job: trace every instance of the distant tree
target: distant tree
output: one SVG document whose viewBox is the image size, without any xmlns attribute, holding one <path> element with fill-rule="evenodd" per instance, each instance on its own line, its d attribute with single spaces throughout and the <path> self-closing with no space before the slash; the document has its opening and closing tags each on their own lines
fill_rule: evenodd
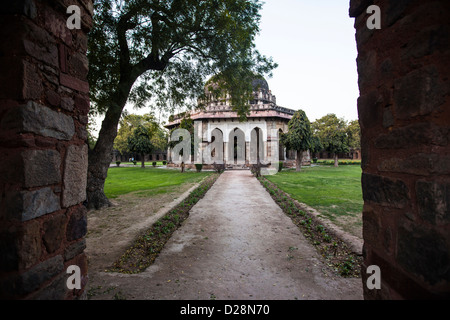
<svg viewBox="0 0 450 320">
<path fill-rule="evenodd" d="M 155 149 L 161 150 L 165 150 L 167 147 L 167 134 L 156 121 L 153 114 L 149 113 L 149 114 L 140 115 L 134 114 L 127 114 L 125 113 L 120 120 L 118 133 L 114 141 L 114 149 L 119 151 L 122 154 L 129 153 L 133 153 L 129 148 L 128 140 L 132 135 L 135 129 L 140 125 L 144 126 L 150 131 L 152 136 L 151 141 Z"/>
<path fill-rule="evenodd" d="M 302 110 L 297 110 L 294 114 L 288 124 L 288 132 L 281 135 L 282 143 L 290 150 L 296 150 L 297 154 L 296 161 L 296 171 L 301 171 L 301 166 L 303 158 L 303 153 L 311 148 L 312 144 L 311 124 L 304 111 Z"/>
<path fill-rule="evenodd" d="M 312 153 L 316 153 L 321 151 L 322 149 L 323 151 L 323 146 L 320 139 L 317 135 L 313 134 L 312 133 L 311 141 L 311 145 L 310 152 Z"/>
<path fill-rule="evenodd" d="M 145 169 L 145 154 L 151 153 L 154 149 L 151 139 L 152 139 L 152 131 L 148 128 L 142 125 L 140 125 L 134 129 L 132 135 L 128 139 L 128 147 L 130 151 L 141 155 L 141 167 Z"/>
<path fill-rule="evenodd" d="M 318 136 L 325 150 L 333 154 L 334 162 L 334 166 L 337 167 L 338 165 L 338 153 L 343 153 L 349 151 L 347 131 L 347 126 L 345 120 L 341 118 L 339 118 L 334 114 L 328 114 L 313 122 L 312 125 L 313 134 Z"/>
<path fill-rule="evenodd" d="M 350 149 L 357 150 L 361 148 L 360 143 L 360 138 L 361 134 L 360 130 L 359 121 L 357 120 L 353 120 L 348 123 L 346 133 L 347 131 L 348 141 L 348 145 Z"/>
</svg>

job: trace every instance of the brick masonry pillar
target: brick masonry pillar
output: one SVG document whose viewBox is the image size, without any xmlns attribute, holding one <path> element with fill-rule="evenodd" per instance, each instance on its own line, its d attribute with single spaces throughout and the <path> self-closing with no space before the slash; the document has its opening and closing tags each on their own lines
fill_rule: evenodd
<svg viewBox="0 0 450 320">
<path fill-rule="evenodd" d="M 0 131 L 0 298 L 7 299 L 76 299 L 86 297 L 84 290 L 87 282 L 87 259 L 84 253 L 87 224 L 87 210 L 82 204 L 86 197 L 87 155 L 87 115 L 90 104 L 87 78 L 88 62 L 86 57 L 88 32 L 92 23 L 92 2 L 88 0 L 16 0 L 7 5 L 2 5 L 0 11 Z M 70 30 L 65 24 L 69 16 L 66 12 L 68 5 L 77 5 L 81 11 L 81 29 Z M 77 265 L 81 271 L 81 289 L 68 289 L 66 283 L 69 276 L 66 269 L 71 265 Z"/>
<path fill-rule="evenodd" d="M 362 132 L 362 183 L 364 203 L 363 216 L 364 262 L 362 268 L 364 293 L 365 299 L 385 299 L 450 298 L 450 93 L 450 1 L 390 0 L 370 1 L 352 0 L 350 4 L 350 16 L 355 18 L 356 37 L 358 52 L 357 64 L 358 68 L 360 96 L 358 100 L 359 119 Z M 381 289 L 368 290 L 366 283 L 368 265 L 378 265 L 381 271 Z M 366 21 L 371 14 L 365 12 L 372 3 L 381 9 L 381 29 L 369 30 Z"/>
</svg>

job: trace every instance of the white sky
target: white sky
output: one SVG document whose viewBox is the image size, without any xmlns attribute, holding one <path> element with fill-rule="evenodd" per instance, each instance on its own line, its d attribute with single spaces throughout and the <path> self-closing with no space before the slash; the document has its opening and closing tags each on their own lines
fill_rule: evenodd
<svg viewBox="0 0 450 320">
<path fill-rule="evenodd" d="M 356 59 L 357 55 L 354 26 L 354 19 L 348 16 L 349 0 L 265 0 L 261 14 L 260 34 L 256 37 L 256 46 L 260 53 L 273 59 L 279 66 L 273 72 L 273 78 L 266 78 L 272 93 L 276 96 L 278 105 L 295 110 L 303 109 L 311 122 L 329 113 L 334 113 L 348 121 L 357 119 L 357 99 L 359 95 L 357 79 Z M 143 114 L 150 111 L 146 108 L 139 110 L 127 105 L 126 109 L 131 113 Z M 166 115 L 155 111 L 155 115 L 163 122 L 167 121 Z M 101 126 L 101 119 L 96 119 L 96 127 Z"/>
<path fill-rule="evenodd" d="M 263 55 L 272 57 L 279 66 L 273 72 L 273 77 L 266 79 L 272 92 L 276 96 L 278 105 L 295 110 L 303 109 L 311 122 L 329 113 L 333 113 L 348 120 L 354 120 L 358 118 L 357 111 L 357 99 L 359 95 L 357 80 L 356 58 L 357 54 L 355 37 L 354 20 L 348 16 L 349 0 L 266 0 L 261 13 L 260 35 L 256 38 L 256 47 Z"/>
</svg>

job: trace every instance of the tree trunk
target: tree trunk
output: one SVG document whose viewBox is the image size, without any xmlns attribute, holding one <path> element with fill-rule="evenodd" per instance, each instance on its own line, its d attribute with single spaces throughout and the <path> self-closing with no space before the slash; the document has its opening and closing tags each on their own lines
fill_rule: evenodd
<svg viewBox="0 0 450 320">
<path fill-rule="evenodd" d="M 89 150 L 87 184 L 87 209 L 98 209 L 112 205 L 104 193 L 104 185 L 109 167 L 113 157 L 112 153 L 113 149 L 114 140 L 117 135 L 117 131 L 120 118 L 123 109 L 126 103 L 131 86 L 121 84 L 117 92 L 113 95 L 112 102 L 107 111 L 100 130 L 97 142 L 93 150 Z"/>
<path fill-rule="evenodd" d="M 334 155 L 334 167 L 338 167 L 338 156 L 336 152 Z"/>
<path fill-rule="evenodd" d="M 145 155 L 143 154 L 141 154 L 141 168 L 145 168 Z"/>
<path fill-rule="evenodd" d="M 296 171 L 299 172 L 301 171 L 301 168 L 303 156 L 303 151 L 301 150 L 297 150 L 296 163 Z"/>
</svg>

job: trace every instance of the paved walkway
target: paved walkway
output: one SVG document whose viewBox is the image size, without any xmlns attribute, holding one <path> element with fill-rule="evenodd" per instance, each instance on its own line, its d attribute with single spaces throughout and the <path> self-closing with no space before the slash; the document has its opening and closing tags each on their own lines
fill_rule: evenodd
<svg viewBox="0 0 450 320">
<path fill-rule="evenodd" d="M 261 185 L 247 170 L 225 171 L 205 196 L 194 207 L 184 225 L 176 231 L 154 264 L 141 274 L 129 275 L 103 273 L 95 274 L 96 283 L 102 283 L 102 288 L 117 287 L 126 299 L 165 299 L 176 300 L 195 299 L 206 300 L 213 299 L 224 300 L 231 299 L 236 300 L 259 299 L 263 300 L 318 299 L 362 299 L 362 279 L 345 279 L 333 276 L 326 271 L 316 252 L 291 221 L 280 209 Z M 106 298 L 97 295 L 97 299 Z"/>
</svg>

